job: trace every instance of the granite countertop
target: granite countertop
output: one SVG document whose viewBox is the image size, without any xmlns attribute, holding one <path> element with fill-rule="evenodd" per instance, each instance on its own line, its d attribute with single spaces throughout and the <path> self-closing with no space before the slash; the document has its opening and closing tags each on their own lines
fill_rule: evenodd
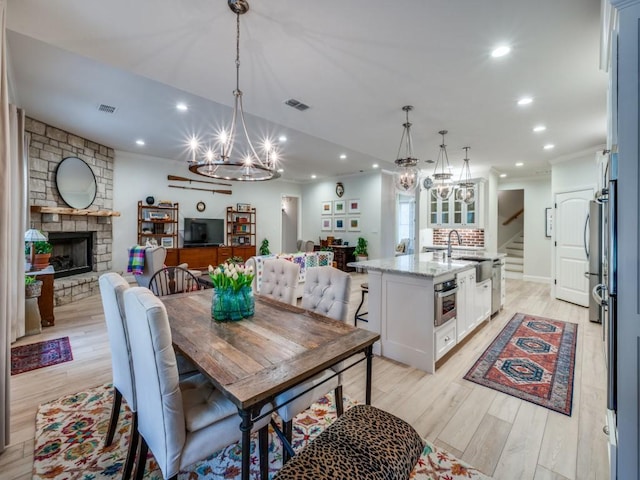
<svg viewBox="0 0 640 480">
<path fill-rule="evenodd" d="M 366 270 L 405 274 L 415 276 L 432 278 L 448 274 L 453 274 L 474 267 L 475 262 L 471 261 L 452 259 L 442 260 L 441 254 L 437 253 L 418 253 L 420 254 L 406 255 L 381 259 L 377 259 L 360 262 L 349 262 L 348 266 L 360 268 Z"/>
<path fill-rule="evenodd" d="M 452 257 L 454 258 L 463 259 L 461 258 L 472 260 L 493 260 L 506 257 L 506 253 L 492 252 L 486 252 L 483 247 L 477 247 L 453 246 L 452 244 Z M 437 245 L 432 246 L 426 246 L 422 249 L 437 250 L 437 252 L 432 252 L 437 255 L 441 255 L 443 251 L 447 251 L 447 246 Z M 460 250 L 464 251 L 466 253 L 459 253 Z"/>
</svg>

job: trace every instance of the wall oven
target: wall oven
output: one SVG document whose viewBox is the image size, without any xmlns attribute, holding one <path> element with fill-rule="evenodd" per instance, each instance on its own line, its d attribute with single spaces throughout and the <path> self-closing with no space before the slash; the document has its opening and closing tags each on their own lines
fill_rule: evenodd
<svg viewBox="0 0 640 480">
<path fill-rule="evenodd" d="M 449 321 L 456 318 L 457 314 L 457 297 L 458 287 L 455 279 L 451 279 L 434 285 L 434 291 L 435 299 L 434 303 L 435 307 L 434 318 L 434 324 L 436 327 L 440 326 Z"/>
</svg>

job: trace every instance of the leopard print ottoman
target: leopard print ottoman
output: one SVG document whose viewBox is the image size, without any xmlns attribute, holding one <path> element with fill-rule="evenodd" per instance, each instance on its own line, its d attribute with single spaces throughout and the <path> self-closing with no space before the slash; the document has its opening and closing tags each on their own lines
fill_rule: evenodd
<svg viewBox="0 0 640 480">
<path fill-rule="evenodd" d="M 358 405 L 348 410 L 305 448 L 291 459 L 275 476 L 273 480 L 407 480 L 420 456 L 424 447 L 423 441 L 414 429 L 406 422 L 384 411 L 368 405 Z"/>
</svg>

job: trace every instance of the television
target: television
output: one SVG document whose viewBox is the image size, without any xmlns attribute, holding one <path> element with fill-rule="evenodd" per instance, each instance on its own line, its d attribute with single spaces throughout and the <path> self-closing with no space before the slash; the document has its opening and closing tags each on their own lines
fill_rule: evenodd
<svg viewBox="0 0 640 480">
<path fill-rule="evenodd" d="M 209 246 L 216 246 L 224 244 L 224 219 L 200 218 L 184 218 L 184 247 Z"/>
</svg>

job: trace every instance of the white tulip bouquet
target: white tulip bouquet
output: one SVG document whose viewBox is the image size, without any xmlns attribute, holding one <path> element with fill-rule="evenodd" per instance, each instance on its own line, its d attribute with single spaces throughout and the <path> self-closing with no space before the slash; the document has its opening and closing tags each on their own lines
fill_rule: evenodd
<svg viewBox="0 0 640 480">
<path fill-rule="evenodd" d="M 215 289 L 230 289 L 235 292 L 237 292 L 246 286 L 250 288 L 255 275 L 254 274 L 253 267 L 246 267 L 242 264 L 224 263 L 215 268 L 209 265 L 208 270 L 209 274 Z"/>
</svg>

